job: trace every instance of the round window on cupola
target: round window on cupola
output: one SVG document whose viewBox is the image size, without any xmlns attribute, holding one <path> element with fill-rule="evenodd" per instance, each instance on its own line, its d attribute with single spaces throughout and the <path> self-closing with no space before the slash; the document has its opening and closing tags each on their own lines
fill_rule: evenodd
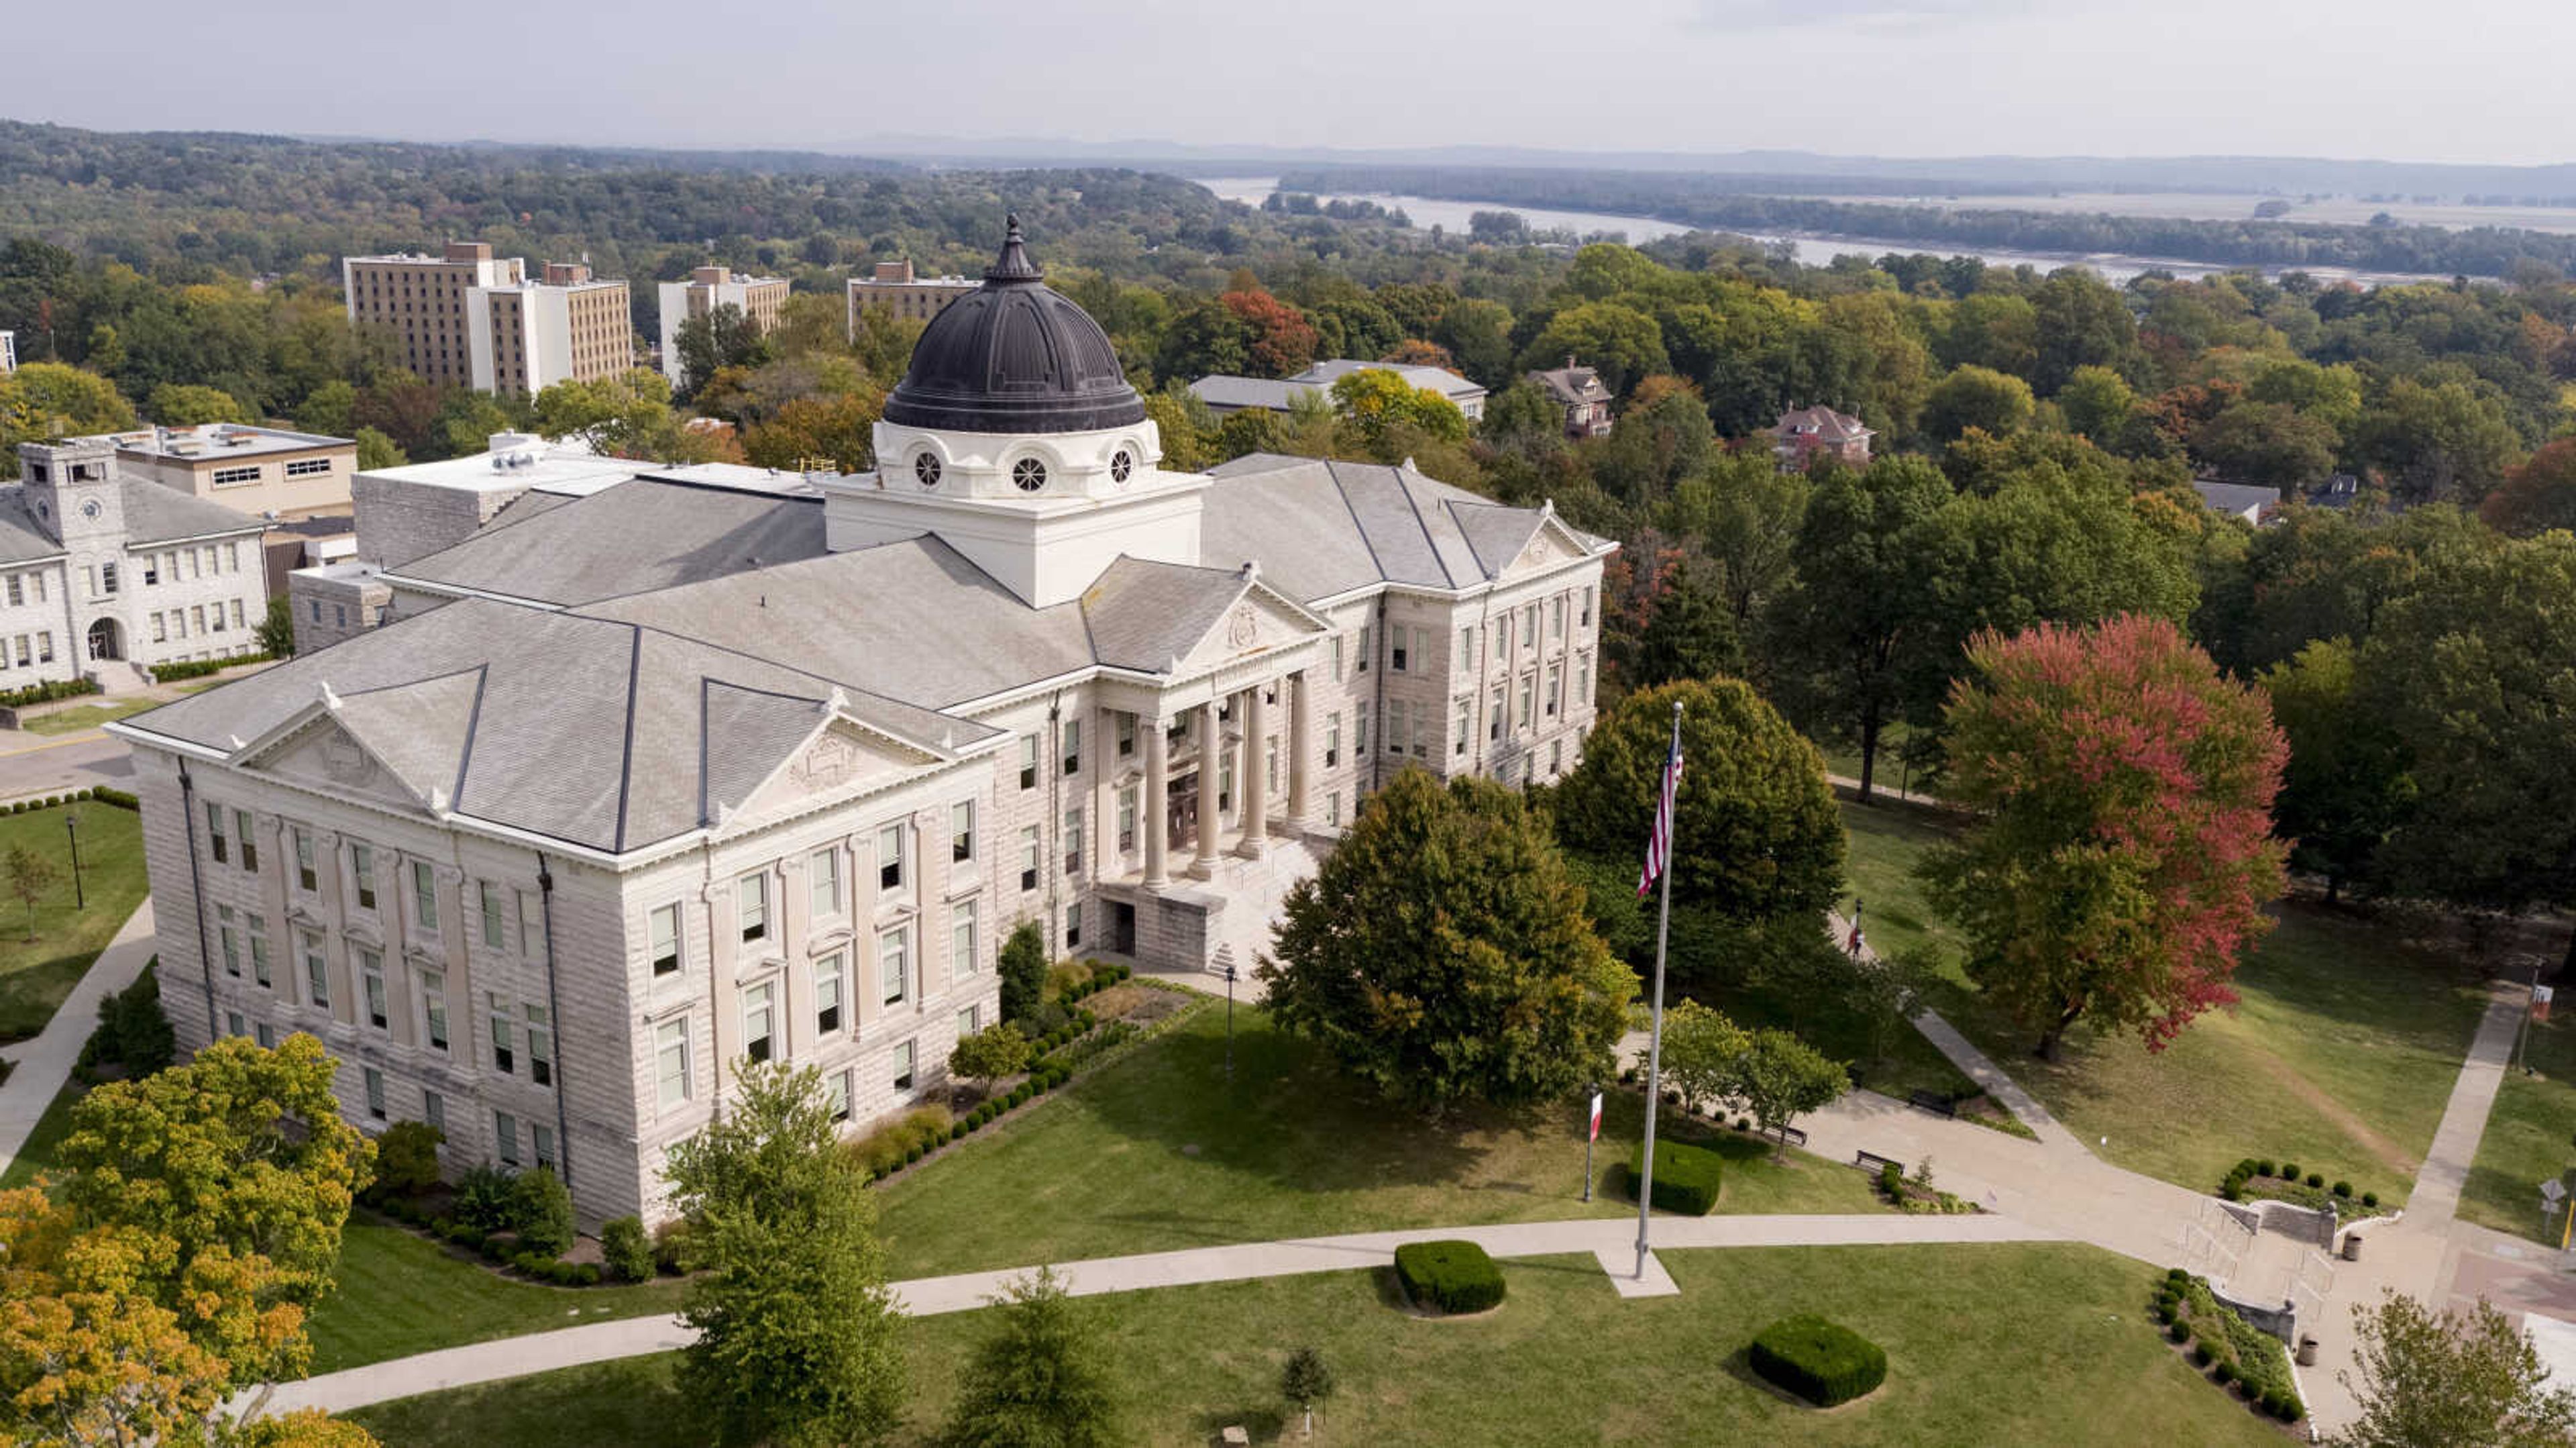
<svg viewBox="0 0 2576 1448">
<path fill-rule="evenodd" d="M 1126 449 L 1120 449 L 1114 453 L 1110 461 L 1109 471 L 1113 482 L 1123 486 L 1133 474 L 1133 460 L 1131 455 Z"/>
<path fill-rule="evenodd" d="M 924 451 L 916 456 L 913 465 L 913 471 L 921 487 L 930 488 L 937 486 L 942 474 L 942 464 L 934 453 Z"/>
<path fill-rule="evenodd" d="M 1014 485 L 1023 492 L 1034 492 L 1044 489 L 1047 481 L 1047 471 L 1043 462 L 1035 457 L 1021 459 L 1013 466 L 1011 475 Z"/>
</svg>

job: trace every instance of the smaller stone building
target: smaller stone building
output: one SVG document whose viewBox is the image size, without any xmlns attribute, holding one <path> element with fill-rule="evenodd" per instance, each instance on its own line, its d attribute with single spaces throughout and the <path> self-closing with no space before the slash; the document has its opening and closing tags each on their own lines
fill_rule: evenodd
<svg viewBox="0 0 2576 1448">
<path fill-rule="evenodd" d="M 148 428 L 112 435 L 121 472 L 251 515 L 285 522 L 351 514 L 350 487 L 356 468 L 356 446 L 350 439 L 228 423 L 181 428 Z"/>
<path fill-rule="evenodd" d="M 1774 451 L 1782 469 L 1804 470 L 1819 457 L 1828 457 L 1854 468 L 1866 467 L 1871 459 L 1871 441 L 1876 434 L 1857 418 L 1825 406 L 1799 408 L 1782 414 L 1774 429 Z"/>
</svg>

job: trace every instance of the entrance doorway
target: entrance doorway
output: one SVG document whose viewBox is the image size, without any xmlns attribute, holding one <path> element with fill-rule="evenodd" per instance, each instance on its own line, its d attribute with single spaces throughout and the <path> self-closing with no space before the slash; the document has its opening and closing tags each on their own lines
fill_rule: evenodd
<svg viewBox="0 0 2576 1448">
<path fill-rule="evenodd" d="M 1133 903 L 1119 901 L 1110 903 L 1110 951 L 1132 959 L 1136 952 L 1136 909 Z"/>
<path fill-rule="evenodd" d="M 1195 845 L 1197 840 L 1199 775 L 1194 771 L 1174 782 L 1167 797 L 1167 838 L 1170 849 L 1175 852 Z"/>
<path fill-rule="evenodd" d="M 87 632 L 88 657 L 95 662 L 117 661 L 123 659 L 121 629 L 117 621 L 111 618 L 100 618 L 92 623 Z"/>
</svg>

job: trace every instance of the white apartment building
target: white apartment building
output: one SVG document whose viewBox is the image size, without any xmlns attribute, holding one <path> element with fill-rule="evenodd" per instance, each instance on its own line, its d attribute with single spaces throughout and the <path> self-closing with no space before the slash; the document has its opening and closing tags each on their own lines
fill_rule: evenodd
<svg viewBox="0 0 2576 1448">
<path fill-rule="evenodd" d="M 0 330 L 0 376 L 7 376 L 17 369 L 17 357 L 13 331 Z"/>
<path fill-rule="evenodd" d="M 591 380 L 623 373 L 635 365 L 631 304 L 625 281 L 592 279 L 587 263 L 546 263 L 537 280 L 530 280 L 524 258 L 495 258 L 488 242 L 449 242 L 440 257 L 406 254 L 343 258 L 344 291 L 350 320 L 389 327 L 400 341 L 404 366 L 425 380 L 481 390 L 532 393 L 563 380 Z"/>
<path fill-rule="evenodd" d="M 721 306 L 734 306 L 765 333 L 776 326 L 780 312 L 790 292 L 790 283 L 782 278 L 749 276 L 716 265 L 695 268 L 689 281 L 659 283 L 660 368 L 676 387 L 684 381 L 684 370 L 676 348 L 681 324 L 687 320 L 708 315 Z"/>
<path fill-rule="evenodd" d="M 1573 768 L 1592 722 L 1601 566 L 1612 547 L 1541 509 L 1508 508 L 1397 467 L 1257 456 L 1204 475 L 1164 470 L 1156 431 L 1097 324 L 1042 281 L 1014 226 L 982 286 L 931 321 L 875 435 L 878 473 L 755 481 L 685 468 L 488 494 L 417 486 L 381 516 L 415 532 L 397 547 L 370 540 L 369 482 L 359 485 L 360 539 L 386 621 L 249 678 L 111 726 L 133 746 L 157 914 L 163 998 L 187 1049 L 224 1034 L 317 1033 L 344 1063 L 339 1089 L 348 1116 L 369 1130 L 406 1117 L 443 1125 L 447 1163 L 558 1164 L 584 1220 L 661 1212 L 664 1152 L 707 1123 L 745 1059 L 812 1065 L 854 1126 L 940 1091 L 953 1042 L 994 1019 L 999 939 L 1034 922 L 1052 950 L 1200 971 L 1266 951 L 1283 895 L 1330 850 L 1366 795 L 1403 767 L 1539 781 Z"/>
</svg>

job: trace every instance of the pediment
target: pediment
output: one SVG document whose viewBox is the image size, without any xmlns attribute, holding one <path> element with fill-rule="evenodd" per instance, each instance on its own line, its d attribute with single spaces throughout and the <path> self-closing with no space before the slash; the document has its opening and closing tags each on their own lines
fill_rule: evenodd
<svg viewBox="0 0 2576 1448">
<path fill-rule="evenodd" d="M 841 714 L 826 720 L 782 759 L 737 804 L 711 789 L 709 824 L 720 823 L 739 812 L 758 817 L 791 810 L 815 798 L 842 795 L 877 783 L 891 782 L 920 769 L 943 762 L 939 755 L 862 725 Z"/>
<path fill-rule="evenodd" d="M 450 803 L 442 798 L 434 801 L 413 790 L 396 771 L 328 713 L 317 709 L 311 719 L 243 762 L 240 767 L 339 796 L 419 812 L 436 813 Z"/>
<path fill-rule="evenodd" d="M 1312 615 L 1263 585 L 1252 584 L 1220 614 L 1215 624 L 1180 659 L 1175 673 L 1191 673 L 1296 643 L 1324 631 L 1323 624 Z"/>
<path fill-rule="evenodd" d="M 1590 550 L 1577 535 L 1551 512 L 1543 515 L 1528 539 L 1499 575 L 1500 579 L 1507 580 L 1554 568 L 1568 561 L 1588 556 Z"/>
</svg>

